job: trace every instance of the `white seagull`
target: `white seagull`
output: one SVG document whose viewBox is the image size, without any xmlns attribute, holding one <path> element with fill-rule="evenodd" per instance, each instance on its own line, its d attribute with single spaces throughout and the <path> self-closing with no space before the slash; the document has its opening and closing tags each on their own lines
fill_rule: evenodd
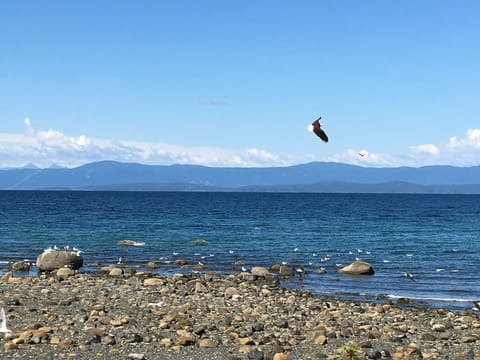
<svg viewBox="0 0 480 360">
<path fill-rule="evenodd" d="M 405 277 L 409 278 L 411 281 L 415 282 L 416 280 L 415 281 L 415 276 L 412 274 L 408 272 L 406 272 L 404 273 Z"/>
<path fill-rule="evenodd" d="M 0 315 L 0 333 L 11 333 L 11 329 L 10 331 L 7 327 L 7 319 L 5 313 L 4 308 L 2 307 Z"/>
</svg>

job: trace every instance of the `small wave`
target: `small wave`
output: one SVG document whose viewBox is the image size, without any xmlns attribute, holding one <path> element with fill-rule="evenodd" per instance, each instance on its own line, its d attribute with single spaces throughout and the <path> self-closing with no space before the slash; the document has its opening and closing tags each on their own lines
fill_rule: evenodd
<svg viewBox="0 0 480 360">
<path fill-rule="evenodd" d="M 390 294 L 387 294 L 386 297 L 391 299 L 395 299 L 406 298 L 413 300 L 417 300 L 431 302 L 471 302 L 475 300 L 475 299 L 460 298 L 438 297 L 432 297 L 410 296 L 406 296 Z"/>
</svg>

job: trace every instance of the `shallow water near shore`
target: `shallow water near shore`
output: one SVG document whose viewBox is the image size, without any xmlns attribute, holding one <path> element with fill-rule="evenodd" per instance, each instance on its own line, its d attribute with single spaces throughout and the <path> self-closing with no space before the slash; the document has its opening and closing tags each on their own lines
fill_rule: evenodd
<svg viewBox="0 0 480 360">
<path fill-rule="evenodd" d="M 96 271 L 92 263 L 115 264 L 121 256 L 128 266 L 144 265 L 150 259 L 161 263 L 158 273 L 174 273 L 180 269 L 171 263 L 177 259 L 184 259 L 190 264 L 202 263 L 208 269 L 224 273 L 241 270 L 240 260 L 247 269 L 253 266 L 268 266 L 285 261 L 305 269 L 303 278 L 294 277 L 283 284 L 289 287 L 298 287 L 324 295 L 359 300 L 411 298 L 415 303 L 459 309 L 472 308 L 471 301 L 480 299 L 480 283 L 477 276 L 480 245 L 480 196 L 470 195 L 250 193 L 135 192 L 0 191 L 0 271 L 4 271 L 9 260 L 35 259 L 45 248 L 69 246 L 81 249 L 86 265 L 80 271 Z M 350 264 L 358 258 L 371 263 L 375 271 L 373 276 L 352 277 L 336 273 L 337 268 Z M 141 246 L 121 246 L 116 243 L 124 238 L 145 244 Z M 405 271 L 416 276 L 415 283 L 404 276 Z M 325 268 L 327 274 L 315 274 L 314 269 Z"/>
</svg>

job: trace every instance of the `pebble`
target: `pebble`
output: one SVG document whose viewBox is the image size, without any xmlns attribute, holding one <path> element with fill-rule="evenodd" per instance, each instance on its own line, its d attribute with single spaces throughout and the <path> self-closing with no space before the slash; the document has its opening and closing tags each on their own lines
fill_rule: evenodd
<svg viewBox="0 0 480 360">
<path fill-rule="evenodd" d="M 477 313 L 472 311 L 457 313 L 444 309 L 416 308 L 409 305 L 347 301 L 315 296 L 306 291 L 282 288 L 267 278 L 272 274 L 265 268 L 256 268 L 254 278 L 246 277 L 241 273 L 224 276 L 213 273 L 164 276 L 133 272 L 110 276 L 113 267 L 96 274 L 77 273 L 62 278 L 45 276 L 12 278 L 12 274 L 2 277 L 1 285 L 5 311 L 8 315 L 8 326 L 12 333 L 8 334 L 0 351 L 0 358 L 17 359 L 49 358 L 54 352 L 57 357 L 87 360 L 92 358 L 167 359 L 272 359 L 277 360 L 345 358 L 349 349 L 355 349 L 357 358 L 372 359 L 441 359 L 446 358 L 463 359 L 466 355 L 480 359 L 480 321 Z"/>
</svg>

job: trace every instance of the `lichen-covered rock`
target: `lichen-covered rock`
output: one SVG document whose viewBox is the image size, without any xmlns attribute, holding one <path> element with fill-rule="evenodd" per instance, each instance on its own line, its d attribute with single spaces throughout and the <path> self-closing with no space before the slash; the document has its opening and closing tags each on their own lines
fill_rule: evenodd
<svg viewBox="0 0 480 360">
<path fill-rule="evenodd" d="M 52 251 L 44 252 L 37 257 L 36 264 L 37 268 L 42 271 L 51 271 L 59 269 L 64 267 L 68 267 L 73 270 L 77 270 L 83 266 L 83 257 L 74 252 L 66 251 L 54 250 Z"/>
</svg>

